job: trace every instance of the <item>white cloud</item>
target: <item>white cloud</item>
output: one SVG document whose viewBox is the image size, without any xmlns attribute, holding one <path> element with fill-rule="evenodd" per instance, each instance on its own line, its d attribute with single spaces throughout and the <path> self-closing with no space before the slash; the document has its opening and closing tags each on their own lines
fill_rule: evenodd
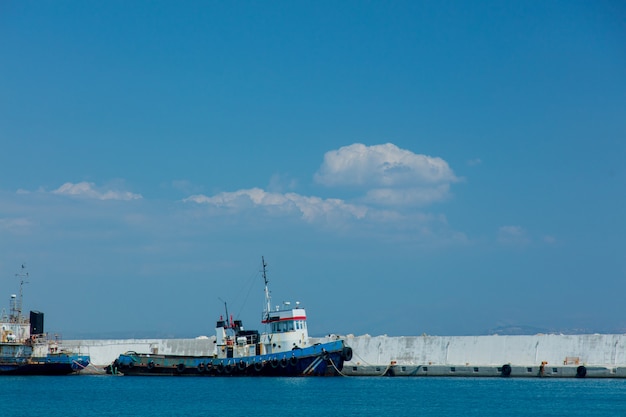
<svg viewBox="0 0 626 417">
<path fill-rule="evenodd" d="M 470 159 L 472 160 L 467 161 L 467 165 L 472 167 L 477 166 L 481 164 L 482 164 L 482 160 L 480 158 L 476 158 L 474 159 Z"/>
<path fill-rule="evenodd" d="M 364 201 L 392 206 L 419 205 L 422 206 L 437 201 L 445 200 L 449 194 L 449 184 L 442 184 L 434 187 L 419 187 L 400 189 L 394 189 L 388 188 L 376 189 L 368 191 L 364 199 Z"/>
<path fill-rule="evenodd" d="M 200 194 L 191 196 L 183 200 L 184 204 L 195 203 L 207 206 L 207 215 L 212 216 L 223 214 L 238 215 L 247 211 L 256 213 L 263 211 L 260 216 L 276 216 L 282 219 L 295 218 L 317 227 L 329 228 L 337 233 L 346 233 L 391 241 L 425 241 L 442 244 L 453 242 L 462 243 L 468 239 L 461 234 L 450 233 L 445 216 L 412 211 L 404 213 L 396 210 L 383 209 L 348 203 L 340 199 L 313 197 L 292 193 L 283 194 L 267 192 L 259 188 L 254 188 L 232 192 L 225 192 L 210 196 Z"/>
<path fill-rule="evenodd" d="M 86 182 L 72 183 L 68 182 L 51 192 L 54 194 L 80 197 L 103 200 L 134 200 L 143 198 L 140 194 L 136 194 L 126 191 L 98 189 L 94 183 Z"/>
<path fill-rule="evenodd" d="M 554 244 L 557 243 L 557 239 L 553 236 L 549 235 L 544 235 L 543 238 L 544 243 L 550 244 Z"/>
<path fill-rule="evenodd" d="M 358 219 L 362 218 L 366 215 L 368 210 L 366 207 L 348 204 L 339 199 L 324 199 L 317 197 L 308 197 L 293 193 L 284 194 L 267 192 L 259 188 L 253 188 L 231 192 L 223 192 L 211 197 L 203 195 L 194 195 L 182 200 L 186 202 L 194 202 L 200 204 L 205 204 L 233 210 L 237 210 L 249 207 L 261 207 L 270 212 L 287 214 L 292 213 L 298 213 L 304 220 L 311 221 L 324 217 L 335 216 L 348 216 Z"/>
<path fill-rule="evenodd" d="M 339 230 L 391 236 L 395 231 L 410 239 L 443 236 L 443 240 L 460 240 L 451 235 L 445 217 L 421 212 L 413 208 L 446 199 L 449 195 L 451 183 L 459 180 L 444 160 L 416 154 L 389 144 L 368 147 L 361 144 L 354 144 L 326 153 L 323 164 L 315 176 L 318 183 L 331 186 L 349 186 L 356 190 L 349 199 L 308 196 L 292 192 L 286 192 L 283 188 L 292 189 L 298 184 L 287 177 L 275 176 L 270 182 L 269 189 L 252 188 L 220 193 L 214 195 L 194 194 L 183 200 L 186 204 L 193 203 L 205 206 L 209 215 L 254 213 L 268 216 L 293 217 L 308 223 Z"/>
<path fill-rule="evenodd" d="M 357 186 L 376 187 L 413 186 L 417 184 L 436 184 L 454 182 L 458 180 L 446 162 L 440 158 L 417 154 L 407 150 L 400 149 L 396 145 L 389 143 L 381 145 L 367 146 L 359 143 L 355 143 L 326 153 L 321 167 L 315 175 L 315 181 L 328 186 Z"/>
<path fill-rule="evenodd" d="M 4 230 L 7 231 L 16 231 L 22 229 L 30 227 L 33 223 L 29 220 L 25 218 L 0 218 L 0 231 Z"/>
<path fill-rule="evenodd" d="M 358 187 L 366 190 L 365 202 L 388 205 L 424 205 L 443 200 L 448 197 L 450 184 L 459 180 L 446 161 L 440 158 L 418 154 L 402 149 L 391 143 L 371 146 L 356 143 L 326 153 L 322 165 L 314 176 L 315 181 L 326 186 L 337 186 Z"/>
<path fill-rule="evenodd" d="M 530 242 L 530 238 L 528 237 L 526 232 L 523 228 L 519 226 L 507 225 L 499 228 L 498 235 L 498 242 L 506 244 L 525 244 Z"/>
</svg>

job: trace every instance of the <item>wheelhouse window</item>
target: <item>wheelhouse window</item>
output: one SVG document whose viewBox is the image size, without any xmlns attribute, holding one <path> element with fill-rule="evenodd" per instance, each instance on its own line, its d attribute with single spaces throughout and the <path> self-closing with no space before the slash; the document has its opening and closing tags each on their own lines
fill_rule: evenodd
<svg viewBox="0 0 626 417">
<path fill-rule="evenodd" d="M 287 321 L 283 321 L 275 322 L 271 323 L 271 329 L 273 333 L 287 332 L 294 331 L 294 322 L 293 320 L 289 320 Z"/>
</svg>

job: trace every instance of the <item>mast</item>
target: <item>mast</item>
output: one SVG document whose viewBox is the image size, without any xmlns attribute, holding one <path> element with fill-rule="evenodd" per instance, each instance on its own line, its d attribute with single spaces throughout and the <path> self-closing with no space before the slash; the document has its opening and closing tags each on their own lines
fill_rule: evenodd
<svg viewBox="0 0 626 417">
<path fill-rule="evenodd" d="M 219 296 L 218 299 L 224 303 L 225 311 L 225 318 L 226 328 L 230 328 L 232 324 L 229 319 L 227 304 L 228 303 L 221 298 Z"/>
<path fill-rule="evenodd" d="M 26 268 L 25 264 L 22 264 L 20 273 L 15 274 L 16 277 L 20 278 L 20 285 L 19 298 L 15 300 L 12 295 L 11 311 L 11 315 L 12 319 L 19 323 L 22 319 L 22 314 L 23 292 L 23 285 L 29 283 L 25 279 L 29 278 L 29 274 L 30 273 L 26 272 Z"/>
<path fill-rule="evenodd" d="M 271 300 L 270 293 L 268 287 L 268 280 L 266 274 L 266 267 L 267 265 L 264 260 L 264 258 L 262 255 L 262 273 L 264 281 L 264 288 L 266 304 L 265 309 L 266 309 L 264 313 L 264 319 L 265 321 L 269 321 L 269 316 L 271 309 Z"/>
</svg>

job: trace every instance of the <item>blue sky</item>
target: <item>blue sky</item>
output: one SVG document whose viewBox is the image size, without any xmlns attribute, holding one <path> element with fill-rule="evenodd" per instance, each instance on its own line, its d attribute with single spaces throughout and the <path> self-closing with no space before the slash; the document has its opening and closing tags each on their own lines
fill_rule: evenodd
<svg viewBox="0 0 626 417">
<path fill-rule="evenodd" d="M 150 336 L 190 337 L 211 333 L 224 301 L 249 328 L 257 327 L 262 306 L 261 256 L 265 256 L 274 302 L 299 300 L 308 311 L 310 333 L 478 335 L 500 326 L 528 326 L 549 330 L 626 331 L 626 314 L 619 297 L 626 289 L 626 7 L 613 1 L 487 2 L 336 2 L 3 1 L 0 8 L 0 269 L 3 307 L 19 287 L 15 275 L 24 262 L 30 274 L 25 290 L 25 308 L 45 311 L 47 328 L 67 337 Z"/>
</svg>

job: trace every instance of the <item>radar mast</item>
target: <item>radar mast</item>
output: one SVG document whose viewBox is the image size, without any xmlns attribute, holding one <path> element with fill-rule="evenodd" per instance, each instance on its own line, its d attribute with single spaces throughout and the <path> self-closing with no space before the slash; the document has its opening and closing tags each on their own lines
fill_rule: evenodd
<svg viewBox="0 0 626 417">
<path fill-rule="evenodd" d="M 264 260 L 264 258 L 262 255 L 262 274 L 264 282 L 264 286 L 265 298 L 266 303 L 264 315 L 264 321 L 270 322 L 269 321 L 269 316 L 271 309 L 271 300 L 270 293 L 268 287 L 268 281 L 266 273 L 266 267 L 267 265 Z"/>
<path fill-rule="evenodd" d="M 20 272 L 14 275 L 20 279 L 20 287 L 19 296 L 16 300 L 15 296 L 11 297 L 10 313 L 10 317 L 11 321 L 16 322 L 20 322 L 22 319 L 23 288 L 23 285 L 29 283 L 26 279 L 29 277 L 29 273 L 26 271 L 26 267 L 24 263 L 22 263 Z"/>
</svg>

